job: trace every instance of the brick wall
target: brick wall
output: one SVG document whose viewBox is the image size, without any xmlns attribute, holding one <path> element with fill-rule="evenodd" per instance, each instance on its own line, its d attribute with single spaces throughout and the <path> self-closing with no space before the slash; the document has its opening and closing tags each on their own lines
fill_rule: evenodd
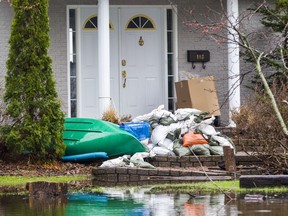
<svg viewBox="0 0 288 216">
<path fill-rule="evenodd" d="M 120 186 L 122 185 L 129 186 L 164 183 L 174 183 L 202 181 L 208 180 L 208 179 L 204 172 L 199 169 L 192 169 L 200 166 L 197 158 L 193 156 L 176 157 L 166 156 L 158 156 L 149 159 L 148 162 L 156 167 L 156 169 L 138 168 L 117 167 L 117 168 L 102 167 L 97 167 L 92 170 L 93 178 L 93 184 L 100 186 Z M 198 157 L 204 167 L 218 167 L 218 162 L 223 161 L 223 156 L 200 156 Z M 254 157 L 243 155 L 241 156 L 236 156 L 236 166 L 240 165 L 248 167 L 252 165 L 261 165 L 260 161 Z M 216 172 L 206 171 L 206 173 L 211 178 L 218 180 L 231 180 L 231 174 L 221 170 Z M 237 175 L 243 174 L 247 175 L 256 174 L 260 174 L 261 170 L 250 168 L 252 169 L 242 169 L 237 171 Z"/>
<path fill-rule="evenodd" d="M 4 86 L 4 82 L 6 71 L 6 62 L 9 49 L 8 40 L 10 36 L 10 27 L 12 22 L 13 12 L 13 11 L 10 5 L 11 4 L 6 1 L 2 1 L 1 3 L 0 1 L 0 93 L 3 91 L 1 90 Z"/>
</svg>

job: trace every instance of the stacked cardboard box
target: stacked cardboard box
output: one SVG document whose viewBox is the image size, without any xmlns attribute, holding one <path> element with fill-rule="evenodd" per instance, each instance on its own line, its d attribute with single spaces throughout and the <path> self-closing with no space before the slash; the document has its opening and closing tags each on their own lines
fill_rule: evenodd
<svg viewBox="0 0 288 216">
<path fill-rule="evenodd" d="M 204 77 L 194 78 L 187 80 L 183 80 L 175 83 L 177 99 L 177 108 L 195 108 L 200 110 L 204 112 L 209 112 L 211 115 L 218 116 L 222 115 L 221 114 L 217 94 L 214 80 L 214 76 L 208 76 Z"/>
</svg>

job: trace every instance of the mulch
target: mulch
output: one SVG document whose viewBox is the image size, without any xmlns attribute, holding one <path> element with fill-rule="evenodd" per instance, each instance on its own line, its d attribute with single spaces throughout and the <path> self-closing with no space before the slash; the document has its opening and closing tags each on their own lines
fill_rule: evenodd
<svg viewBox="0 0 288 216">
<path fill-rule="evenodd" d="M 5 176 L 3 175 L 10 176 L 52 176 L 75 175 L 90 175 L 93 167 L 97 166 L 97 164 L 95 163 L 89 163 L 85 164 L 77 163 L 65 163 L 60 161 L 52 163 L 42 164 L 38 165 L 34 164 L 30 164 L 26 162 L 9 162 L 1 161 L 0 159 L 0 176 Z"/>
</svg>

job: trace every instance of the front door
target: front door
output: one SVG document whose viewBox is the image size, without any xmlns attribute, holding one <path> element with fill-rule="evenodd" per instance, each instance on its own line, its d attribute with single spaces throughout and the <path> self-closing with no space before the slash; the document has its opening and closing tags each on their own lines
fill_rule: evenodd
<svg viewBox="0 0 288 216">
<path fill-rule="evenodd" d="M 120 8 L 112 7 L 110 10 L 110 55 L 111 91 L 111 103 L 116 109 L 119 115 L 130 115 L 133 117 L 148 113 L 160 105 L 165 103 L 165 96 L 164 81 L 165 75 L 163 39 L 163 25 L 164 17 L 162 8 L 150 8 L 146 7 L 140 8 Z M 102 116 L 98 111 L 98 70 L 97 66 L 98 56 L 97 46 L 98 42 L 97 29 L 97 8 L 93 7 L 85 7 L 80 10 L 81 31 L 80 50 L 80 75 L 78 80 L 79 92 L 79 117 L 87 117 L 98 118 Z"/>
<path fill-rule="evenodd" d="M 120 27 L 121 31 L 121 80 L 122 84 L 120 86 L 120 110 L 122 114 L 130 114 L 133 116 L 142 115 L 150 112 L 159 106 L 164 103 L 164 70 L 163 57 L 164 59 L 163 44 L 163 26 L 161 22 L 163 19 L 161 8 L 123 8 L 121 11 L 121 23 Z"/>
</svg>

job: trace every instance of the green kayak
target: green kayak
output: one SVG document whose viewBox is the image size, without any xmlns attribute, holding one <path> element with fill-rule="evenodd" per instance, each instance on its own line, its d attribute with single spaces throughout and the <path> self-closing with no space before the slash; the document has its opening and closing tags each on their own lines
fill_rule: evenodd
<svg viewBox="0 0 288 216">
<path fill-rule="evenodd" d="M 85 118 L 65 118 L 65 129 L 63 135 L 64 142 L 66 146 L 65 156 L 83 154 L 95 152 L 106 152 L 109 157 L 125 155 L 125 154 L 132 155 L 138 152 L 146 152 L 146 148 L 138 139 L 128 132 L 120 129 L 118 125 L 105 121 L 101 120 Z"/>
</svg>

